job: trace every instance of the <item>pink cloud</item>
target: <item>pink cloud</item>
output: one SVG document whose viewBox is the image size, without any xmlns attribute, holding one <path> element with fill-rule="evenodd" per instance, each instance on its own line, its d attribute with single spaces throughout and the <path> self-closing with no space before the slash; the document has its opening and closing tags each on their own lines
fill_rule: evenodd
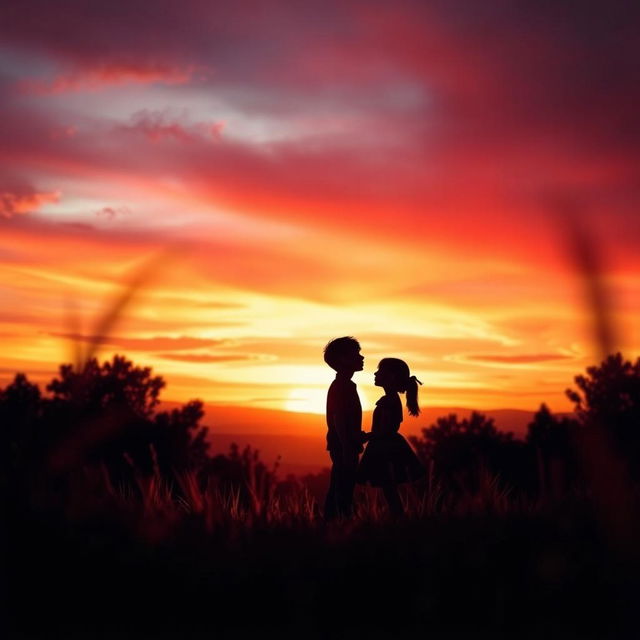
<svg viewBox="0 0 640 640">
<path fill-rule="evenodd" d="M 189 83 L 198 69 L 195 65 L 183 67 L 174 66 L 160 63 L 150 64 L 112 62 L 95 67 L 84 69 L 80 69 L 70 74 L 56 76 L 53 80 L 31 79 L 26 79 L 20 82 L 18 86 L 22 93 L 37 95 L 53 95 L 70 92 L 87 91 L 99 91 L 107 88 L 135 84 L 147 85 L 152 84 L 179 85 Z"/>
<path fill-rule="evenodd" d="M 96 216 L 104 218 L 110 221 L 114 220 L 121 217 L 130 215 L 130 210 L 126 207 L 114 207 L 106 206 L 96 212 Z"/>
<path fill-rule="evenodd" d="M 70 125 L 64 126 L 56 126 L 51 132 L 49 137 L 53 140 L 63 140 L 67 138 L 73 138 L 77 133 L 77 127 Z"/>
<path fill-rule="evenodd" d="M 61 194 L 57 191 L 39 192 L 29 187 L 0 190 L 0 218 L 10 218 L 17 215 L 35 212 L 47 204 L 58 202 Z"/>
<path fill-rule="evenodd" d="M 144 2 L 116 3 L 117 12 L 97 12 L 83 2 L 70 2 L 77 20 L 67 25 L 49 4 L 41 2 L 38 11 L 48 18 L 34 23 L 21 8 L 13 9 L 9 41 L 35 51 L 45 51 L 52 61 L 78 68 L 87 63 L 87 76 L 100 82 L 181 82 L 197 68 L 216 66 L 216 79 L 199 87 L 213 97 L 218 89 L 228 91 L 241 115 L 274 118 L 284 125 L 302 117 L 318 122 L 341 118 L 351 124 L 342 135 L 264 145 L 220 140 L 221 124 L 192 124 L 150 108 L 114 132 L 96 121 L 92 129 L 49 146 L 30 130 L 8 150 L 12 162 L 89 180 L 107 175 L 152 184 L 170 176 L 202 203 L 249 211 L 252 215 L 361 234 L 440 242 L 493 255 L 545 251 L 545 230 L 537 197 L 546 190 L 560 188 L 585 194 L 594 201 L 595 216 L 604 210 L 623 219 L 615 228 L 632 229 L 637 201 L 639 129 L 633 107 L 639 92 L 632 71 L 637 49 L 632 17 L 596 3 L 575 13 L 563 6 L 523 4 L 508 12 L 500 2 L 435 4 L 406 1 L 387 6 L 356 2 L 325 2 L 321 8 L 304 1 L 285 11 L 269 1 L 253 13 L 231 7 L 221 9 L 216 22 L 209 21 L 206 3 L 187 0 L 178 7 L 164 2 L 151 21 Z M 123 66 L 118 60 L 150 59 L 157 62 Z M 612 205 L 627 200 L 624 214 Z M 424 100 L 413 100 L 411 90 L 416 88 Z M 22 112 L 8 128 L 20 127 Z"/>
<path fill-rule="evenodd" d="M 212 139 L 218 142 L 221 138 L 224 123 L 220 122 L 206 123 L 186 123 L 168 113 L 161 111 L 145 110 L 137 111 L 133 116 L 131 124 L 122 128 L 126 131 L 143 134 L 149 141 L 156 142 L 165 139 L 173 139 L 181 142 L 208 141 Z"/>
</svg>

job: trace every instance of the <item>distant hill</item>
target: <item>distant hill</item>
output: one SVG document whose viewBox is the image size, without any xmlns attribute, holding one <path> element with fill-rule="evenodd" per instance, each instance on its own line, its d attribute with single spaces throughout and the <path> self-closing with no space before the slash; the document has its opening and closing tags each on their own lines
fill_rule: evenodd
<svg viewBox="0 0 640 640">
<path fill-rule="evenodd" d="M 326 425 L 324 415 L 308 414 L 277 410 L 207 404 L 205 408 L 204 424 L 210 427 L 209 438 L 212 453 L 227 453 L 232 442 L 243 448 L 247 445 L 260 450 L 261 459 L 271 468 L 280 455 L 279 475 L 283 477 L 290 473 L 298 474 L 315 473 L 330 465 L 329 456 L 325 449 Z M 497 428 L 503 431 L 512 431 L 516 437 L 523 438 L 526 434 L 526 428 L 536 412 L 516 409 L 497 409 L 480 412 L 494 419 Z M 473 410 L 466 408 L 444 407 L 430 407 L 423 410 L 419 418 L 415 419 L 406 416 L 401 428 L 403 435 L 419 435 L 422 429 L 434 423 L 438 417 L 454 413 L 461 417 L 468 417 Z M 371 412 L 364 412 L 363 423 L 365 430 L 369 430 L 371 422 Z M 173 409 L 180 403 L 163 402 L 159 410 Z"/>
</svg>

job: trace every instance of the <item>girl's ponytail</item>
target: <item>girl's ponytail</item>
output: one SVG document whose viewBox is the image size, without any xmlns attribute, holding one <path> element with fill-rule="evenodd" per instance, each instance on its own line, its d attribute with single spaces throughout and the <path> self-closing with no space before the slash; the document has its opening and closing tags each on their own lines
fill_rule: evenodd
<svg viewBox="0 0 640 640">
<path fill-rule="evenodd" d="M 418 384 L 422 385 L 422 383 L 415 376 L 410 376 L 409 380 L 406 386 L 406 405 L 410 415 L 417 416 L 420 414 L 420 409 L 418 403 Z"/>
</svg>

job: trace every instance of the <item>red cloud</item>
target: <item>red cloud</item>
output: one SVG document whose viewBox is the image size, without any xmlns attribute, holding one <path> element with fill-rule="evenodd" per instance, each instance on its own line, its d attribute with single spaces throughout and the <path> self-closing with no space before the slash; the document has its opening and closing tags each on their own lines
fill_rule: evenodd
<svg viewBox="0 0 640 640">
<path fill-rule="evenodd" d="M 48 55 L 54 62 L 89 67 L 84 76 L 102 83 L 182 81 L 194 69 L 185 60 L 204 66 L 216 62 L 216 84 L 203 87 L 213 96 L 220 87 L 244 116 L 277 117 L 282 128 L 299 118 L 331 118 L 337 114 L 366 125 L 337 138 L 300 139 L 291 144 L 198 144 L 216 137 L 216 124 L 205 130 L 153 112 L 120 129 L 120 140 L 95 118 L 96 127 L 48 149 L 33 133 L 33 117 L 24 137 L 35 138 L 32 149 L 21 140 L 6 151 L 11 162 L 85 178 L 128 175 L 150 184 L 171 175 L 195 198 L 257 215 L 358 233 L 466 245 L 489 254 L 546 251 L 536 196 L 550 186 L 585 192 L 604 212 L 625 219 L 609 227 L 607 234 L 635 228 L 640 132 L 634 106 L 639 95 L 635 75 L 637 10 L 621 12 L 597 3 L 575 12 L 561 4 L 523 4 L 509 12 L 498 2 L 425 3 L 400 1 L 391 5 L 329 1 L 311 11 L 304 0 L 284 13 L 274 2 L 251 14 L 228 5 L 211 21 L 207 4 L 192 0 L 150 11 L 142 0 L 114 4 L 114 11 L 98 11 L 79 0 L 70 0 L 74 22 L 65 21 L 52 3 L 37 2 L 40 21 L 31 20 L 32 6 L 3 9 L 9 43 Z M 5 128 L 11 141 L 24 118 L 22 103 L 15 121 Z M 403 88 L 420 88 L 426 99 L 415 101 Z M 116 61 L 150 59 L 158 62 L 132 65 Z M 71 74 L 71 85 L 88 86 Z M 629 214 L 619 215 L 621 201 Z"/>
<path fill-rule="evenodd" d="M 0 218 L 10 218 L 16 215 L 28 213 L 36 211 L 46 204 L 59 201 L 60 196 L 60 192 L 38 192 L 30 188 L 15 188 L 0 191 Z"/>
<path fill-rule="evenodd" d="M 309 299 L 330 300 L 338 293 L 336 282 L 344 281 L 345 274 L 340 264 L 327 264 L 323 255 L 280 242 L 255 244 L 245 243 L 241 238 L 220 240 L 208 237 L 189 243 L 189 251 L 168 262 L 160 275 L 164 283 L 181 283 L 186 269 L 195 286 L 199 287 L 212 283 L 223 283 L 265 293 L 296 294 Z M 168 245 L 168 239 L 158 231 L 146 230 L 134 233 L 129 230 L 104 229 L 50 222 L 43 218 L 23 217 L 7 221 L 2 230 L 0 246 L 16 248 L 20 250 L 14 259 L 29 264 L 46 265 L 56 270 L 75 269 L 78 262 L 93 265 L 97 279 L 104 278 L 103 264 L 121 264 L 126 271 L 126 264 L 143 256 L 148 256 Z M 202 321 L 206 326 L 235 326 L 237 322 L 208 318 Z M 349 276 L 356 281 L 364 275 L 361 268 Z M 195 344 L 183 348 L 202 348 L 210 344 Z M 115 346 L 131 349 L 131 343 L 119 343 Z M 86 341 L 96 341 L 96 336 L 86 336 Z M 166 351 L 167 347 L 160 345 L 154 349 Z M 309 281 L 317 282 L 316 286 L 309 288 Z M 191 270 L 197 266 L 197 274 Z"/>
<path fill-rule="evenodd" d="M 98 91 L 106 88 L 131 84 L 159 84 L 176 85 L 185 84 L 190 81 L 197 70 L 196 66 L 181 67 L 157 63 L 152 64 L 126 63 L 118 63 L 114 62 L 87 69 L 81 69 L 71 74 L 58 76 L 50 81 L 46 81 L 38 79 L 27 79 L 19 83 L 19 88 L 23 93 L 39 95 L 52 95 L 76 91 Z"/>
</svg>

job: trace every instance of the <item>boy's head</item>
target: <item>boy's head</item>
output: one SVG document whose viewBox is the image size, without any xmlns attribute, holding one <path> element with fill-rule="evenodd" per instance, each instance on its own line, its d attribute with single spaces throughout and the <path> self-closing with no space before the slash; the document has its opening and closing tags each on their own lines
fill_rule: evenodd
<svg viewBox="0 0 640 640">
<path fill-rule="evenodd" d="M 337 372 L 348 372 L 352 373 L 363 369 L 364 358 L 360 353 L 361 348 L 359 343 L 354 337 L 340 337 L 329 342 L 324 349 L 324 359 L 327 364 Z"/>
</svg>

